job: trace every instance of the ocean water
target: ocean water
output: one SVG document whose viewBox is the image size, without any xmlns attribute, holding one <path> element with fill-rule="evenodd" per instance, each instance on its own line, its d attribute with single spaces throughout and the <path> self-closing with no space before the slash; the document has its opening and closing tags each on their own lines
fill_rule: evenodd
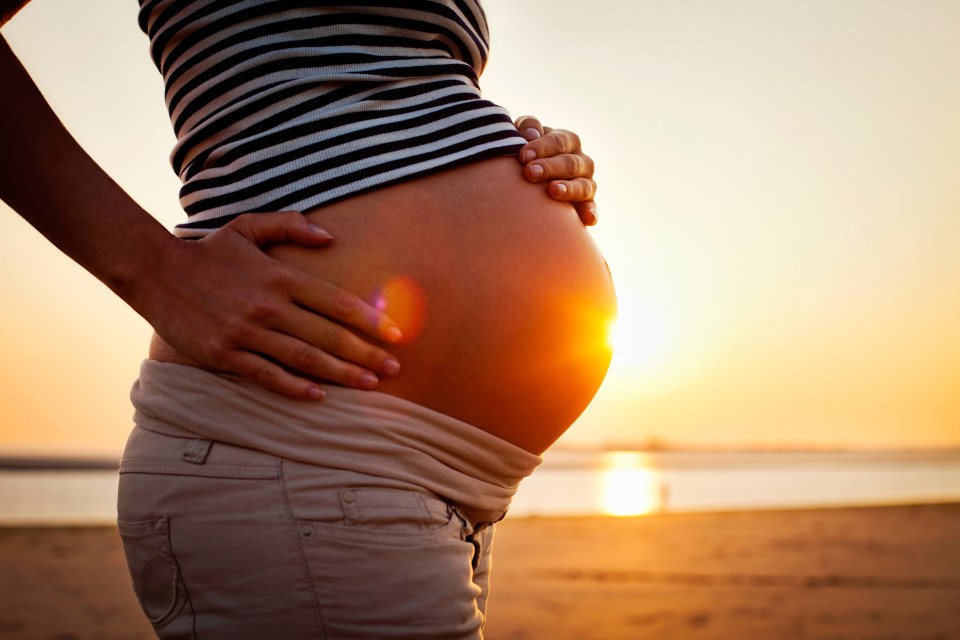
<svg viewBox="0 0 960 640">
<path fill-rule="evenodd" d="M 960 451 L 906 452 L 843 452 L 589 451 L 555 450 L 547 453 L 543 466 L 522 484 L 511 508 L 511 516 L 642 515 L 646 513 L 856 506 L 960 501 Z M 69 470 L 22 468 L 0 470 L 0 525 L 109 524 L 116 520 L 117 471 L 106 469 Z"/>
<path fill-rule="evenodd" d="M 960 451 L 888 452 L 831 452 L 625 451 L 607 452 L 551 451 L 540 469 L 522 484 L 512 506 L 512 513 L 549 516 L 590 514 L 635 515 L 657 512 L 684 512 L 856 506 L 960 501 Z"/>
</svg>

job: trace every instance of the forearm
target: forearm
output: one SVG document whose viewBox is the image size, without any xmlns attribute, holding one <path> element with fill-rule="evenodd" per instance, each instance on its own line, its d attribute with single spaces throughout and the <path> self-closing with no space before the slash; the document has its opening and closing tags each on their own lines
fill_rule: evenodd
<svg viewBox="0 0 960 640">
<path fill-rule="evenodd" d="M 0 84 L 3 88 L 3 97 L 0 101 L 0 198 L 59 248 L 136 308 L 134 299 L 137 281 L 176 239 L 125 193 L 86 153 L 61 124 L 4 40 L 0 36 Z"/>
<path fill-rule="evenodd" d="M 319 399 L 323 395 L 314 378 L 363 389 L 375 388 L 380 375 L 396 375 L 400 366 L 390 353 L 355 334 L 353 329 L 384 342 L 395 342 L 403 337 L 398 327 L 384 313 L 353 294 L 275 260 L 262 251 L 268 244 L 289 242 L 319 248 L 327 245 L 333 238 L 295 212 L 242 215 L 198 242 L 179 241 L 140 207 L 101 170 L 62 126 L 4 41 L 0 37 L 0 84 L 4 91 L 0 104 L 0 197 L 70 257 L 102 281 L 145 318 L 172 347 L 195 362 L 253 380 L 264 387 L 295 398 Z"/>
</svg>

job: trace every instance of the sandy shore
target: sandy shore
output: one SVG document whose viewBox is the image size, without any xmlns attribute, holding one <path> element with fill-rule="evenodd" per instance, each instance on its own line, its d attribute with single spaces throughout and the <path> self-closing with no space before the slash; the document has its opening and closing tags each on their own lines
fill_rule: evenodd
<svg viewBox="0 0 960 640">
<path fill-rule="evenodd" d="M 699 639 L 960 640 L 960 504 L 905 507 L 711 514 L 665 514 L 637 518 L 519 519 L 502 522 L 496 542 L 494 587 L 487 630 L 488 640 L 539 639 Z M 132 639 L 153 637 L 130 589 L 117 534 L 113 528 L 9 529 L 0 529 L 0 639 Z"/>
</svg>

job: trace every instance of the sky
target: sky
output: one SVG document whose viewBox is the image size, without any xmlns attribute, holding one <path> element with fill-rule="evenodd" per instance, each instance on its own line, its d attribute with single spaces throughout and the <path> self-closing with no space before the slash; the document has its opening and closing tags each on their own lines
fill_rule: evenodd
<svg viewBox="0 0 960 640">
<path fill-rule="evenodd" d="M 493 55 L 481 81 L 485 95 L 517 115 L 536 114 L 548 125 L 577 131 L 597 165 L 599 225 L 592 231 L 614 274 L 621 310 L 614 332 L 614 363 L 595 401 L 560 442 L 572 446 L 629 445 L 876 448 L 960 446 L 960 5 L 952 0 L 811 0 L 661 0 L 655 1 L 487 0 Z M 0 318 L 0 453 L 118 454 L 131 427 L 128 395 L 151 330 L 134 312 L 0 203 L 0 291 L 4 310 Z M 169 228 L 181 220 L 176 179 L 166 160 L 174 141 L 162 100 L 162 81 L 150 61 L 135 2 L 34 0 L 2 31 L 65 124 L 108 173 Z"/>
</svg>

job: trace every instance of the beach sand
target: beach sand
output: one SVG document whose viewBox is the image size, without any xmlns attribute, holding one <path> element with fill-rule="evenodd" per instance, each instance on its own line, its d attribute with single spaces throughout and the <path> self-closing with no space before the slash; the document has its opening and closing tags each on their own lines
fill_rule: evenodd
<svg viewBox="0 0 960 640">
<path fill-rule="evenodd" d="M 540 639 L 690 639 L 960 640 L 960 504 L 874 508 L 695 514 L 664 514 L 630 518 L 547 518 L 509 519 L 499 526 L 495 546 L 494 586 L 486 631 L 487 640 Z M 116 529 L 102 528 L 0 528 L 0 639 L 133 639 L 153 637 L 131 591 Z"/>
</svg>

